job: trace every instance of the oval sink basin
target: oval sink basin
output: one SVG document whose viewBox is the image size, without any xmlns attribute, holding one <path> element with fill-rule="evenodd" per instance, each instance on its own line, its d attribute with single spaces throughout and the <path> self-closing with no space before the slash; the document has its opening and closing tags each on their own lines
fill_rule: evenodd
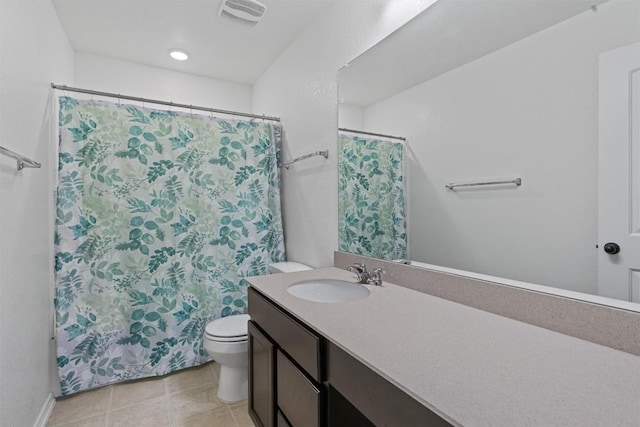
<svg viewBox="0 0 640 427">
<path fill-rule="evenodd" d="M 299 298 L 317 302 L 325 302 L 329 303 L 344 302 L 356 300 L 366 297 L 370 294 L 370 290 L 357 283 L 334 279 L 318 279 L 292 284 L 287 288 L 287 292 Z"/>
</svg>

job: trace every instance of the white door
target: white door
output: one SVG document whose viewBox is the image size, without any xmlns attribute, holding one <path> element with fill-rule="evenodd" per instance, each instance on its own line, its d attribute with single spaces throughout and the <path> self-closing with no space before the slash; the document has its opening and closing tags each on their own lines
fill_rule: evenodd
<svg viewBox="0 0 640 427">
<path fill-rule="evenodd" d="M 636 43 L 600 54 L 599 95 L 599 237 L 598 293 L 603 296 L 629 301 L 640 302 L 640 44 Z"/>
</svg>

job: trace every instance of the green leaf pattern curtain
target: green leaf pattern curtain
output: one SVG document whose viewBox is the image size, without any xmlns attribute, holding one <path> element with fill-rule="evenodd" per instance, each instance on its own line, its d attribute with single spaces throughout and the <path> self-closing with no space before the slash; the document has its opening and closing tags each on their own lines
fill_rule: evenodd
<svg viewBox="0 0 640 427">
<path fill-rule="evenodd" d="M 280 126 L 259 122 L 225 120 L 195 115 L 60 97 L 59 136 L 60 140 L 55 242 L 57 357 L 63 395 L 114 382 L 164 374 L 207 361 L 202 343 L 204 328 L 212 319 L 246 311 L 247 295 L 243 277 L 266 274 L 269 262 L 285 260 L 277 162 L 279 151 Z"/>
<path fill-rule="evenodd" d="M 387 260 L 407 258 L 404 181 L 404 144 L 384 140 L 372 139 L 341 133 L 339 137 L 338 169 L 339 173 L 339 250 Z"/>
</svg>

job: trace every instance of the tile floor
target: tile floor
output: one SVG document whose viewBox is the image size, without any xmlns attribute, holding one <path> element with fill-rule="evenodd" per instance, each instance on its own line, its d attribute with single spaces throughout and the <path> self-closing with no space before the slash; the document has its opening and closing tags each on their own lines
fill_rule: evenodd
<svg viewBox="0 0 640 427">
<path fill-rule="evenodd" d="M 48 422 L 47 427 L 124 427 L 128 426 L 143 427 L 149 426 L 158 427 L 197 427 L 201 426 L 214 427 L 253 427 L 254 425 L 247 412 L 247 401 L 232 403 L 225 403 L 216 397 L 219 368 L 219 364 L 213 362 L 202 366 L 181 371 L 161 377 L 118 384 L 80 393 L 71 397 L 58 399 Z"/>
</svg>

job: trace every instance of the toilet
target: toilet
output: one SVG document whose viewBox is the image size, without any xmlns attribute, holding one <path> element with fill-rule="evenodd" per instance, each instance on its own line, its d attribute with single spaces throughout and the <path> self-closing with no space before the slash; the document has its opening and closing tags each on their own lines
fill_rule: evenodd
<svg viewBox="0 0 640 427">
<path fill-rule="evenodd" d="M 251 317 L 246 314 L 238 314 L 217 319 L 210 322 L 205 326 L 204 341 L 204 347 L 210 357 L 220 364 L 219 382 L 217 395 L 219 399 L 228 402 L 233 402 L 246 399 L 248 395 L 248 340 L 247 323 Z M 295 262 L 279 262 L 269 264 L 269 273 L 273 274 L 299 271 L 312 270 L 309 266 Z"/>
</svg>

